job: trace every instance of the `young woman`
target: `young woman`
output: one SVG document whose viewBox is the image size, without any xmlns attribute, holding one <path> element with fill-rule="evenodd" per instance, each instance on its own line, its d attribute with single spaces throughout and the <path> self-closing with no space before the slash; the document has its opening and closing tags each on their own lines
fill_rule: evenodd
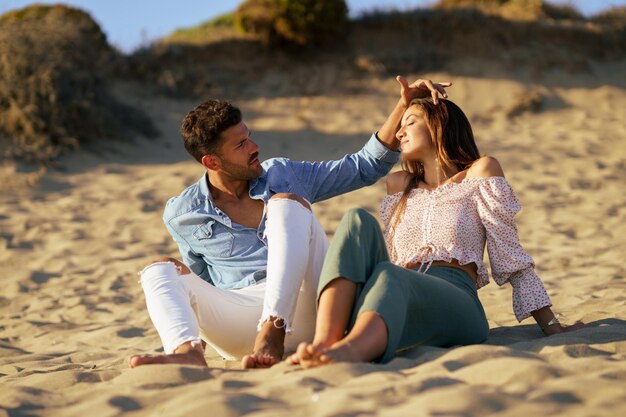
<svg viewBox="0 0 626 417">
<path fill-rule="evenodd" d="M 521 321 L 532 315 L 544 333 L 549 335 L 582 327 L 582 323 L 567 327 L 560 325 L 551 310 L 551 302 L 541 281 L 535 273 L 533 260 L 520 246 L 514 218 L 520 206 L 497 160 L 491 157 L 480 157 L 469 122 L 459 107 L 450 100 L 428 99 L 410 100 L 396 135 L 402 151 L 403 169 L 387 177 L 387 195 L 383 200 L 380 213 L 386 229 L 381 231 L 375 218 L 362 209 L 353 209 L 344 216 L 325 259 L 318 295 L 318 313 L 313 343 L 302 343 L 288 361 L 310 367 L 338 361 L 390 361 L 397 350 L 419 345 L 448 346 L 480 343 L 488 337 L 489 326 L 476 290 L 490 281 L 482 260 L 485 244 L 488 251 L 493 279 L 500 285 L 510 283 L 513 288 L 513 308 L 516 318 Z M 403 97 L 410 98 L 410 87 L 401 79 Z"/>
</svg>

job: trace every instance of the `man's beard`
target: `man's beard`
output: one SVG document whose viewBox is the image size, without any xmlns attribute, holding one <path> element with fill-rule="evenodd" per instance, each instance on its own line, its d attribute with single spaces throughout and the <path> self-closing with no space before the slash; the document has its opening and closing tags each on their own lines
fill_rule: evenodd
<svg viewBox="0 0 626 417">
<path fill-rule="evenodd" d="M 248 162 L 248 165 L 244 166 L 239 165 L 229 162 L 224 159 L 221 159 L 221 169 L 226 173 L 232 178 L 240 180 L 252 180 L 257 178 L 263 173 L 263 169 L 260 164 L 258 167 L 259 168 L 250 166 L 250 162 L 251 162 L 259 156 L 258 152 L 251 156 Z"/>
</svg>

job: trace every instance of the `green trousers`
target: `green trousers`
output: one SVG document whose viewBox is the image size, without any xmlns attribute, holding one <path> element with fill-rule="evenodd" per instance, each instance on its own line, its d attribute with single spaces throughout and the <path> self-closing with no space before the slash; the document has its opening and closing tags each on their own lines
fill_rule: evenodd
<svg viewBox="0 0 626 417">
<path fill-rule="evenodd" d="M 375 218 L 363 209 L 352 209 L 344 216 L 327 253 L 321 275 L 318 296 L 331 281 L 341 277 L 354 282 L 357 286 L 356 298 L 349 327 L 350 331 L 360 313 L 368 311 L 376 312 L 385 322 L 388 333 L 388 344 L 385 352 L 379 360 L 384 363 L 393 359 L 397 350 L 423 345 L 443 347 L 481 343 L 487 338 L 489 329 L 485 314 L 472 278 L 465 272 L 457 268 L 433 266 L 425 274 L 398 266 L 390 262 L 381 230 Z"/>
</svg>

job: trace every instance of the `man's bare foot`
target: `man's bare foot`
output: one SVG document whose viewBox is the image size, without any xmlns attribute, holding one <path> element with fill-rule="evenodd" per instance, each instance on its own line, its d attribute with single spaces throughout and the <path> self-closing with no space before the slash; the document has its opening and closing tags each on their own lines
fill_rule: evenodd
<svg viewBox="0 0 626 417">
<path fill-rule="evenodd" d="M 284 345 L 285 331 L 284 327 L 277 326 L 280 322 L 276 324 L 276 318 L 270 317 L 263 325 L 256 338 L 253 353 L 245 356 L 242 360 L 242 366 L 244 369 L 259 368 L 268 368 L 281 361 L 284 353 Z"/>
<path fill-rule="evenodd" d="M 244 369 L 263 368 L 268 368 L 280 362 L 276 358 L 268 356 L 263 356 L 252 354 L 244 356 L 242 360 L 242 366 Z"/>
<path fill-rule="evenodd" d="M 189 344 L 185 344 L 176 349 L 176 353 L 160 355 L 134 355 L 128 358 L 128 363 L 129 367 L 133 368 L 144 365 L 153 364 L 184 364 L 208 367 L 204 357 L 204 353 L 202 348 L 198 347 L 193 347 Z"/>
</svg>

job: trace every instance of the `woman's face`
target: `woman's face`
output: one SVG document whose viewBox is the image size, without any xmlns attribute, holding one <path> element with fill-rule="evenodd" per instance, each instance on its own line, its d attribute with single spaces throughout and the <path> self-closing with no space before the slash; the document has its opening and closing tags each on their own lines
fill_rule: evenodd
<svg viewBox="0 0 626 417">
<path fill-rule="evenodd" d="M 435 151 L 428 126 L 424 111 L 418 106 L 415 105 L 408 108 L 405 112 L 402 119 L 401 126 L 396 136 L 400 143 L 400 149 L 404 160 L 421 160 Z"/>
</svg>

